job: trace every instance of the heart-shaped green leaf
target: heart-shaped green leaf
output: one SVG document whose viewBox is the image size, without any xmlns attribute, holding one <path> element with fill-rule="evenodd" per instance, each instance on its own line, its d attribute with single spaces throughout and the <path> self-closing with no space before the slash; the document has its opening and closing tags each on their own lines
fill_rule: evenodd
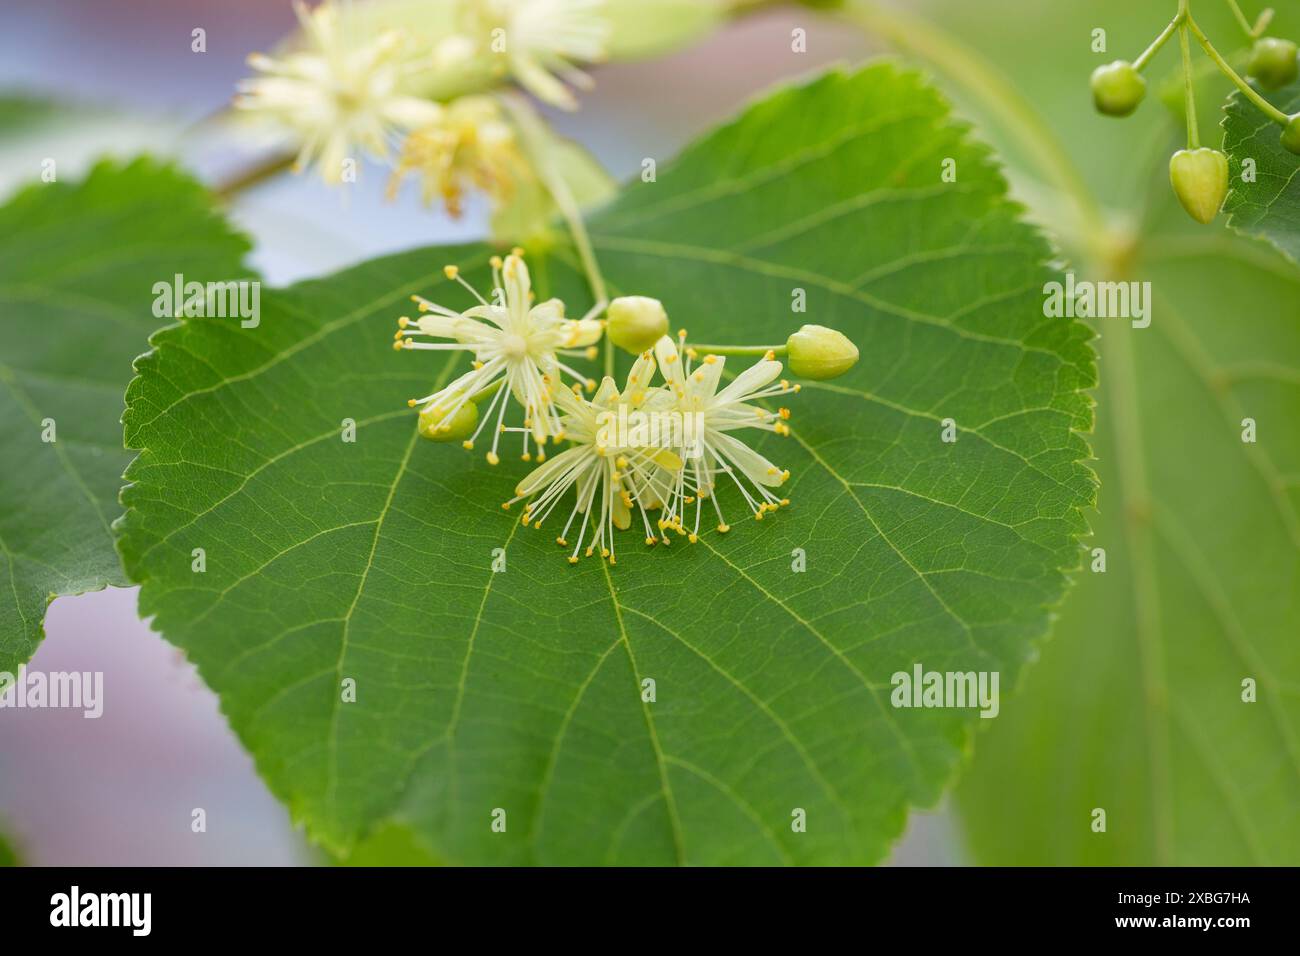
<svg viewBox="0 0 1300 956">
<path fill-rule="evenodd" d="M 794 400 L 793 438 L 768 440 L 762 450 L 792 472 L 789 510 L 667 549 L 625 545 L 615 568 L 592 558 L 571 568 L 549 534 L 524 528 L 498 507 L 527 468 L 516 460 L 491 470 L 479 455 L 419 440 L 406 401 L 452 368 L 390 347 L 393 324 L 412 294 L 470 304 L 438 267 L 454 261 L 482 288 L 488 249 L 417 250 L 263 296 L 262 325 L 245 331 L 225 320 L 192 319 L 157 334 L 128 393 L 127 442 L 142 452 L 129 470 L 120 548 L 153 624 L 194 659 L 272 788 L 325 846 L 343 853 L 379 824 L 416 835 L 436 860 L 481 863 L 821 863 L 878 861 L 902 828 L 907 806 L 933 804 L 967 751 L 976 710 L 891 707 L 891 675 L 913 669 L 999 672 L 1009 688 L 1062 594 L 1095 485 L 1086 465 L 1094 357 L 1083 325 L 1043 314 L 1050 251 L 1007 200 L 998 171 L 925 82 L 886 63 L 776 93 L 625 192 L 589 224 L 613 292 L 655 296 L 698 340 L 777 343 L 806 321 L 843 329 L 862 351 L 860 364 L 845 378 L 808 387 Z M 572 250 L 561 241 L 528 252 L 539 296 L 560 296 L 575 314 L 590 302 Z M 206 571 L 193 571 L 192 549 L 204 548 Z"/>
<path fill-rule="evenodd" d="M 71 185 L 57 181 L 28 186 L 0 210 L 0 445 L 6 462 L 0 474 L 0 551 L 8 586 L 0 587 L 0 672 L 28 661 L 40 640 L 45 609 L 52 597 L 125 583 L 109 526 L 121 511 L 117 501 L 122 472 L 132 457 L 119 444 L 122 392 L 131 378 L 131 364 L 160 322 L 152 310 L 152 285 L 181 273 L 193 280 L 237 278 L 247 243 L 212 213 L 207 193 L 196 182 L 167 166 L 143 159 L 126 166 L 100 164 L 84 182 Z"/>
</svg>

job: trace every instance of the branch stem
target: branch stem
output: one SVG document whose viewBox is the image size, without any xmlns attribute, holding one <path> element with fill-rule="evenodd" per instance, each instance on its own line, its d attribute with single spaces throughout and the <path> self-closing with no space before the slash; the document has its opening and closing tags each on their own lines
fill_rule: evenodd
<svg viewBox="0 0 1300 956">
<path fill-rule="evenodd" d="M 1284 126 L 1289 123 L 1290 117 L 1265 99 L 1238 74 L 1212 44 L 1196 22 L 1188 15 L 1187 26 L 1210 58 L 1214 61 L 1219 68 L 1241 91 L 1249 99 L 1272 120 Z M 1188 0 L 1181 0 L 1185 5 Z"/>
</svg>

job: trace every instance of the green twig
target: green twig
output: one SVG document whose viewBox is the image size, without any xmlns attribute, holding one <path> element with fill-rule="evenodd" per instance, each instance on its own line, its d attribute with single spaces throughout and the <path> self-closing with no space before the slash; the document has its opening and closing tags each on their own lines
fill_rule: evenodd
<svg viewBox="0 0 1300 956">
<path fill-rule="evenodd" d="M 1133 63 L 1134 68 L 1139 71 L 1143 70 L 1150 61 L 1163 47 L 1183 21 L 1185 14 L 1181 12 L 1170 22 L 1162 32 L 1140 56 Z"/>
<path fill-rule="evenodd" d="M 1187 26 L 1205 51 L 1227 77 L 1262 111 L 1274 121 L 1284 126 L 1289 123 L 1290 117 L 1265 99 L 1241 77 L 1215 48 L 1190 14 L 1187 19 Z M 1187 0 L 1181 0 L 1185 5 Z"/>
<path fill-rule="evenodd" d="M 1185 108 L 1188 144 L 1190 149 L 1198 149 L 1200 145 L 1198 122 L 1195 103 L 1195 90 L 1190 48 L 1187 7 L 1188 0 L 1181 0 L 1180 17 L 1184 22 L 1179 25 L 1179 33 L 1184 79 Z"/>
<path fill-rule="evenodd" d="M 1249 39 L 1255 39 L 1254 28 L 1241 9 L 1237 0 L 1227 0 L 1228 5 L 1233 13 L 1237 21 Z"/>
<path fill-rule="evenodd" d="M 214 195 L 222 200 L 228 201 L 238 194 L 264 182 L 292 167 L 296 158 L 294 154 L 276 154 L 251 166 L 213 188 Z"/>
<path fill-rule="evenodd" d="M 740 357 L 763 356 L 770 352 L 778 356 L 784 356 L 789 349 L 786 344 L 771 346 L 734 346 L 707 344 L 698 344 L 688 342 L 686 347 L 699 353 Z"/>
</svg>

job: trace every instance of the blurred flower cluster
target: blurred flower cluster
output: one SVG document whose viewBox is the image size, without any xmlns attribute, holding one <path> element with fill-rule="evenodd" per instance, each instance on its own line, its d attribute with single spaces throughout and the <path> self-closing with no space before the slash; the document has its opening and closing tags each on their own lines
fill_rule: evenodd
<svg viewBox="0 0 1300 956">
<path fill-rule="evenodd" d="M 467 191 L 481 190 L 498 209 L 525 190 L 553 192 L 556 184 L 546 182 L 542 171 L 558 166 L 552 156 L 563 147 L 524 97 L 512 92 L 516 84 L 543 102 L 564 109 L 577 109 L 573 88 L 589 89 L 591 80 L 578 66 L 603 60 L 610 31 L 605 0 L 381 0 L 354 3 L 326 0 L 313 8 L 295 0 L 300 29 L 272 54 L 254 53 L 247 60 L 257 74 L 241 83 L 233 106 L 243 115 L 267 121 L 292 138 L 296 172 L 312 168 L 330 185 L 355 181 L 361 156 L 391 165 L 390 197 L 408 177 L 418 181 L 425 204 L 441 203 L 451 216 L 460 216 Z"/>
</svg>

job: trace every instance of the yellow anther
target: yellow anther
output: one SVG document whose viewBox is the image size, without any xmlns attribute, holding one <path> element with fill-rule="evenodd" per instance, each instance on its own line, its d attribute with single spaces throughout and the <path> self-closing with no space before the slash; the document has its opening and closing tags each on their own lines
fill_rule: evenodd
<svg viewBox="0 0 1300 956">
<path fill-rule="evenodd" d="M 790 409 L 783 407 L 780 408 L 778 413 L 782 419 L 787 420 L 789 419 L 791 414 Z"/>
<path fill-rule="evenodd" d="M 730 526 L 725 524 L 718 524 L 717 529 L 719 533 L 726 533 L 730 531 Z"/>
<path fill-rule="evenodd" d="M 567 561 L 572 565 L 576 565 L 578 562 L 578 558 L 575 556 L 570 556 Z"/>
<path fill-rule="evenodd" d="M 409 317 L 405 316 L 401 316 L 398 320 L 399 328 L 405 329 L 410 323 Z"/>
<path fill-rule="evenodd" d="M 718 360 L 717 356 L 713 354 L 705 355 L 704 363 L 710 365 L 716 364 L 717 360 Z"/>
<path fill-rule="evenodd" d="M 525 452 L 521 454 L 521 460 L 525 462 L 530 462 L 532 457 L 529 453 Z"/>
<path fill-rule="evenodd" d="M 393 345 L 394 350 L 403 350 L 404 346 L 402 341 L 395 341 Z"/>
<path fill-rule="evenodd" d="M 512 502 L 508 501 L 503 502 L 501 506 L 503 510 L 508 511 L 510 510 Z"/>
<path fill-rule="evenodd" d="M 472 440 L 466 440 L 462 442 L 462 447 L 467 450 L 472 450 L 474 446 Z"/>
<path fill-rule="evenodd" d="M 567 546 L 567 541 L 561 536 L 556 538 L 556 543 L 561 546 Z"/>
<path fill-rule="evenodd" d="M 525 256 L 525 251 L 522 247 L 516 246 L 511 249 L 511 255 L 516 256 L 521 258 Z"/>
<path fill-rule="evenodd" d="M 408 399 L 408 407 L 415 407 L 417 404 L 417 400 L 413 399 Z"/>
<path fill-rule="evenodd" d="M 689 542 L 693 544 L 698 542 L 698 535 L 694 533 L 690 533 L 688 537 Z"/>
<path fill-rule="evenodd" d="M 459 274 L 459 269 L 457 265 L 445 265 L 443 270 L 446 278 L 450 280 L 455 280 Z"/>
<path fill-rule="evenodd" d="M 764 355 L 764 361 L 771 361 L 775 359 L 775 354 L 773 350 L 769 349 Z"/>
<path fill-rule="evenodd" d="M 496 452 L 490 450 L 486 455 L 486 460 L 490 465 L 495 466 L 499 463 L 499 458 Z"/>
</svg>

